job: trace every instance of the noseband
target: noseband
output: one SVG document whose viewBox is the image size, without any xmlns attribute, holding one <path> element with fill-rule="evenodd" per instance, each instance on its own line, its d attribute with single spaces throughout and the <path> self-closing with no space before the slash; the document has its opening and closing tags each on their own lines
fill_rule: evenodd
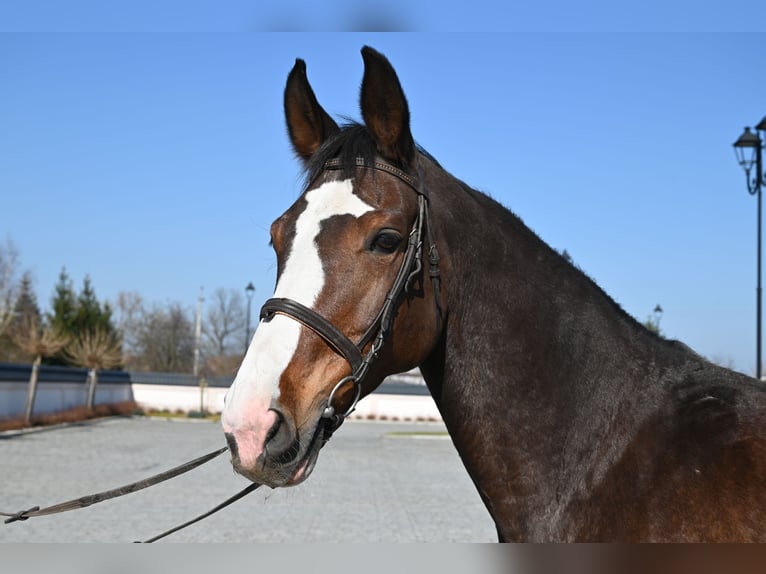
<svg viewBox="0 0 766 574">
<path fill-rule="evenodd" d="M 429 274 L 433 285 L 437 322 L 437 334 L 441 329 L 442 312 L 440 298 L 440 281 L 439 258 L 429 219 L 428 194 L 419 175 L 415 177 L 386 162 L 377 160 L 372 163 L 366 162 L 361 158 L 356 158 L 356 166 L 376 170 L 393 176 L 407 184 L 417 194 L 418 211 L 408 238 L 408 242 L 400 268 L 380 310 L 360 340 L 355 343 L 329 321 L 311 309 L 294 300 L 286 298 L 272 298 L 266 301 L 260 310 L 260 319 L 268 322 L 277 314 L 285 315 L 297 321 L 320 336 L 331 349 L 345 358 L 351 367 L 351 374 L 341 379 L 330 392 L 322 417 L 328 421 L 330 435 L 354 410 L 362 394 L 362 382 L 368 373 L 370 366 L 384 344 L 391 329 L 398 304 L 411 287 L 412 282 L 422 270 L 422 254 L 424 227 L 427 236 L 428 246 Z M 354 395 L 351 405 L 342 413 L 338 413 L 333 405 L 336 393 L 347 383 L 354 384 Z M 340 170 L 344 167 L 341 159 L 330 159 L 324 166 L 324 170 Z M 364 349 L 372 340 L 372 344 L 367 352 L 363 353 Z"/>
</svg>

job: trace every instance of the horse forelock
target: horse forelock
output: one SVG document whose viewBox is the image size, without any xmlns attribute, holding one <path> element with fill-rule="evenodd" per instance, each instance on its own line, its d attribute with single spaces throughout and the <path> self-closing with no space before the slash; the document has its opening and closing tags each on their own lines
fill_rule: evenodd
<svg viewBox="0 0 766 574">
<path fill-rule="evenodd" d="M 380 157 L 378 146 L 373 136 L 365 125 L 350 121 L 341 126 L 340 131 L 328 139 L 310 159 L 304 166 L 305 172 L 305 182 L 307 187 L 321 175 L 325 168 L 325 164 L 331 159 L 340 159 L 343 165 L 342 172 L 342 178 L 352 178 L 356 172 L 358 165 L 356 160 L 361 159 L 367 164 L 371 164 Z M 418 152 L 434 163 L 437 167 L 441 167 L 436 159 L 424 149 L 418 145 L 416 148 Z M 384 158 L 396 167 L 407 171 L 408 167 L 390 159 Z"/>
</svg>

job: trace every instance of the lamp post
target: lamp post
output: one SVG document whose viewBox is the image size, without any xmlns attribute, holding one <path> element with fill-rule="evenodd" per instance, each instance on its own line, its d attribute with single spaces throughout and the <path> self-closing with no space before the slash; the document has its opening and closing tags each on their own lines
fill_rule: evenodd
<svg viewBox="0 0 766 574">
<path fill-rule="evenodd" d="M 200 353 L 201 329 L 201 323 L 202 307 L 204 300 L 204 288 L 201 286 L 198 301 L 195 320 L 194 356 L 193 354 L 193 375 L 196 377 L 199 371 Z"/>
<path fill-rule="evenodd" d="M 247 305 L 246 328 L 246 334 L 244 346 L 244 351 L 246 355 L 250 340 L 251 314 L 251 303 L 253 295 L 256 289 L 250 281 L 245 289 L 245 291 L 247 298 Z"/>
<path fill-rule="evenodd" d="M 762 334 L 761 324 L 762 318 L 761 255 L 761 224 L 762 189 L 764 177 L 762 158 L 762 152 L 764 145 L 764 138 L 761 137 L 761 132 L 766 138 L 766 116 L 755 127 L 755 133 L 751 132 L 749 127 L 745 127 L 745 131 L 733 145 L 738 162 L 745 172 L 748 191 L 751 195 L 757 195 L 757 297 L 756 320 L 757 324 L 756 345 L 756 377 L 760 382 L 762 373 L 761 366 L 761 347 Z M 752 168 L 755 167 L 755 175 L 751 178 Z"/>
</svg>

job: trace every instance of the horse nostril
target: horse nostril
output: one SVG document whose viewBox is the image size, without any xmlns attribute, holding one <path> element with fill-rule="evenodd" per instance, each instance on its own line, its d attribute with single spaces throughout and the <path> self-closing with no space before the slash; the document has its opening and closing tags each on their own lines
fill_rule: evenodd
<svg viewBox="0 0 766 574">
<path fill-rule="evenodd" d="M 235 437 L 232 433 L 224 433 L 228 446 L 233 458 L 238 458 L 238 449 Z"/>
<path fill-rule="evenodd" d="M 298 454 L 299 450 L 299 444 L 297 440 L 297 432 L 290 418 L 286 417 L 280 410 L 273 408 L 269 410 L 276 414 L 276 420 L 266 435 L 264 447 L 269 457 L 279 464 L 288 464 L 294 461 Z"/>
<path fill-rule="evenodd" d="M 284 420 L 282 414 L 278 411 L 272 408 L 272 410 L 277 416 L 275 422 L 268 432 L 265 439 L 265 445 L 268 445 L 276 436 L 278 434 Z"/>
</svg>

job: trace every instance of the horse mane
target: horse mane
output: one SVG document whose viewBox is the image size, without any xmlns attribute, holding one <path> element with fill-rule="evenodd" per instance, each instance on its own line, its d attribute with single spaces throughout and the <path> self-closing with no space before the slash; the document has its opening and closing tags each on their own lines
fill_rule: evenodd
<svg viewBox="0 0 766 574">
<path fill-rule="evenodd" d="M 683 347 L 690 350 L 685 344 L 673 339 L 668 339 L 656 332 L 647 328 L 645 324 L 629 313 L 608 293 L 579 265 L 570 258 L 566 258 L 556 249 L 551 246 L 523 221 L 521 217 L 511 209 L 487 193 L 476 189 L 463 181 L 449 174 L 458 184 L 464 193 L 470 196 L 490 212 L 502 214 L 501 218 L 509 228 L 514 228 L 518 232 L 533 238 L 547 255 L 547 265 L 549 270 L 557 274 L 561 273 L 576 277 L 590 287 L 593 293 L 598 295 L 605 304 L 612 309 L 615 314 L 628 324 L 652 338 L 672 348 Z"/>
</svg>

